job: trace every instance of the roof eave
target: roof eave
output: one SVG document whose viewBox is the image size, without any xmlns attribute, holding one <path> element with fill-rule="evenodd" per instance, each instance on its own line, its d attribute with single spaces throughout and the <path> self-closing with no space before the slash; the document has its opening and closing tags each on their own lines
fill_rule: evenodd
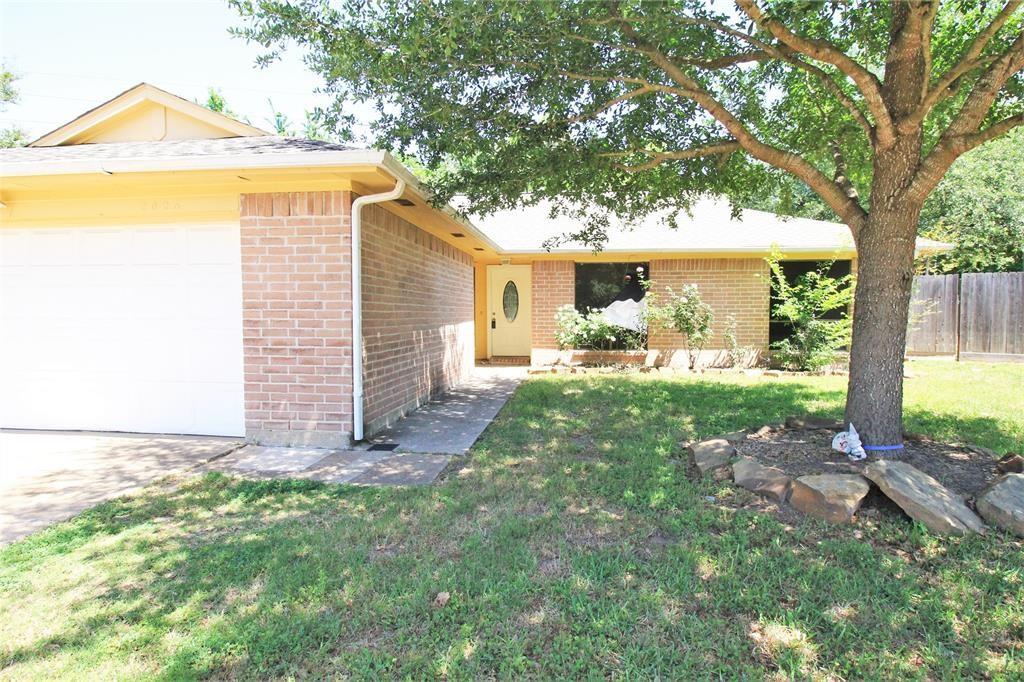
<svg viewBox="0 0 1024 682">
<path fill-rule="evenodd" d="M 118 159 L 81 159 L 0 165 L 0 177 L 17 177 L 103 173 L 108 174 L 154 172 L 184 172 L 193 171 L 347 167 L 354 166 L 373 166 L 386 171 L 394 177 L 403 179 L 411 191 L 428 204 L 432 195 L 403 164 L 384 150 L 363 150 L 327 151 L 262 154 L 230 154 L 199 156 L 122 158 Z M 494 251 L 501 252 L 500 246 L 450 206 L 432 208 L 440 211 Z"/>
</svg>

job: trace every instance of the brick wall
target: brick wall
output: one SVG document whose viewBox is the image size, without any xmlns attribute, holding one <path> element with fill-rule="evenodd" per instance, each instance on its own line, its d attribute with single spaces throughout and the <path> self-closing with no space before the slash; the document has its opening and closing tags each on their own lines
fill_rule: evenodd
<svg viewBox="0 0 1024 682">
<path fill-rule="evenodd" d="M 240 213 L 243 289 L 243 322 L 246 430 L 249 440 L 268 444 L 336 447 L 348 444 L 352 430 L 350 194 L 346 192 L 298 192 L 242 195 Z"/>
<path fill-rule="evenodd" d="M 767 349 L 769 325 L 769 281 L 767 264 L 760 258 L 738 259 L 721 258 L 717 259 L 678 259 L 654 260 L 650 263 L 652 291 L 663 292 L 668 286 L 677 291 L 685 284 L 696 284 L 703 301 L 711 305 L 715 315 L 713 327 L 714 335 L 707 347 L 711 349 L 725 349 L 724 335 L 729 315 L 735 315 L 737 324 L 737 338 L 739 345 L 763 350 Z M 676 333 L 659 329 L 651 332 L 648 347 L 653 350 L 672 350 L 681 348 L 681 337 Z"/>
<path fill-rule="evenodd" d="M 575 301 L 575 263 L 571 261 L 559 261 L 539 260 L 532 263 L 532 345 L 534 349 L 557 349 L 558 345 L 555 339 L 555 314 L 558 308 L 566 304 L 573 305 Z"/>
<path fill-rule="evenodd" d="M 363 207 L 363 309 L 365 424 L 367 434 L 373 433 L 420 404 L 426 399 L 468 376 L 474 364 L 474 268 L 469 255 L 376 205 Z"/>
</svg>

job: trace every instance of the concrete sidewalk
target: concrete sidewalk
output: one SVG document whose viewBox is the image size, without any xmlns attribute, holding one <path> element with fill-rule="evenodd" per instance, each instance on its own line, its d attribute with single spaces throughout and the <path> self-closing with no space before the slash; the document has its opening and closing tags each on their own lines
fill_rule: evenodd
<svg viewBox="0 0 1024 682">
<path fill-rule="evenodd" d="M 424 485 L 431 483 L 445 468 L 453 456 L 464 454 L 475 442 L 511 396 L 526 374 L 525 368 L 507 367 L 476 368 L 471 379 L 406 416 L 390 428 L 376 434 L 372 439 L 349 450 L 334 450 L 248 446 L 201 468 L 256 479 L 300 478 L 340 484 L 391 486 Z M 390 450 L 374 450 L 370 448 L 384 444 L 395 446 Z"/>
<path fill-rule="evenodd" d="M 526 367 L 476 367 L 470 379 L 404 417 L 391 427 L 375 434 L 369 442 L 397 444 L 396 452 L 446 454 L 463 454 L 471 447 L 509 399 L 526 375 Z"/>
<path fill-rule="evenodd" d="M 193 471 L 199 473 L 214 471 L 250 479 L 274 479 L 283 478 L 317 480 L 327 483 L 378 486 L 414 486 L 431 484 L 443 470 L 451 459 L 449 455 L 427 454 L 361 450 L 329 450 L 310 448 L 292 448 L 248 446 Z"/>
</svg>

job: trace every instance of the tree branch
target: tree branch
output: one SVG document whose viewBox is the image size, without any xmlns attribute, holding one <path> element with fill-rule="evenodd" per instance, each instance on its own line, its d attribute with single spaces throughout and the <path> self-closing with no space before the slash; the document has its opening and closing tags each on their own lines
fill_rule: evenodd
<svg viewBox="0 0 1024 682">
<path fill-rule="evenodd" d="M 568 123 L 577 123 L 585 120 L 592 119 L 610 109 L 618 104 L 628 101 L 632 99 L 658 91 L 655 87 L 647 85 L 643 85 L 606 101 L 593 111 L 583 114 L 576 115 L 565 120 Z"/>
<path fill-rule="evenodd" d="M 671 160 L 686 160 L 706 156 L 732 153 L 741 149 L 740 144 L 734 140 L 726 140 L 686 150 L 670 151 L 659 151 L 639 149 L 620 152 L 609 152 L 598 155 L 609 158 L 618 158 L 640 154 L 644 154 L 650 158 L 647 162 L 636 165 L 630 165 L 618 163 L 614 166 L 621 170 L 632 173 L 653 169 L 664 161 Z"/>
<path fill-rule="evenodd" d="M 737 5 L 761 28 L 767 31 L 778 40 L 793 50 L 818 61 L 830 64 L 838 69 L 855 83 L 864 99 L 876 123 L 877 137 L 878 143 L 886 147 L 892 144 L 895 138 L 891 116 L 883 98 L 881 84 L 877 78 L 854 60 L 830 43 L 821 40 L 806 38 L 797 35 L 778 22 L 765 15 L 754 0 L 736 0 Z"/>
<path fill-rule="evenodd" d="M 962 106 L 959 113 L 943 134 L 943 138 L 959 136 L 975 132 L 983 121 L 1000 90 L 1012 76 L 1024 68 L 1024 32 L 1022 32 L 1005 52 L 994 61 L 978 80 Z"/>
<path fill-rule="evenodd" d="M 922 199 L 927 196 L 941 180 L 952 163 L 963 154 L 985 143 L 1003 135 L 1016 127 L 1024 125 L 1024 112 L 1003 119 L 976 133 L 946 138 L 937 145 L 922 163 L 914 178 L 910 188 L 911 194 Z"/>
<path fill-rule="evenodd" d="M 681 24 L 703 26 L 736 38 L 756 47 L 759 51 L 806 71 L 817 77 L 829 92 L 833 94 L 847 110 L 864 131 L 870 141 L 875 141 L 875 131 L 874 126 L 857 104 L 835 81 L 828 73 L 819 67 L 797 58 L 797 53 L 787 46 L 767 43 L 743 32 L 716 21 L 698 18 L 687 17 L 679 19 Z M 676 63 L 698 66 L 702 66 L 692 60 L 675 58 Z"/>
<path fill-rule="evenodd" d="M 955 64 L 946 71 L 926 93 L 919 108 L 911 118 L 900 122 L 900 127 L 919 125 L 933 108 L 937 104 L 951 95 L 955 91 L 954 87 L 958 79 L 972 71 L 996 60 L 998 56 L 980 57 L 983 50 L 1021 5 L 1024 0 L 1007 0 L 1002 10 L 984 30 L 977 35 Z"/>
<path fill-rule="evenodd" d="M 799 155 L 767 144 L 756 138 L 736 116 L 670 59 L 641 36 L 631 24 L 627 22 L 620 24 L 620 29 L 634 44 L 647 50 L 653 63 L 659 67 L 688 94 L 684 95 L 698 104 L 726 128 L 740 146 L 755 158 L 792 174 L 802 180 L 824 200 L 849 226 L 856 236 L 868 215 L 857 201 L 848 196 L 842 188 Z"/>
</svg>

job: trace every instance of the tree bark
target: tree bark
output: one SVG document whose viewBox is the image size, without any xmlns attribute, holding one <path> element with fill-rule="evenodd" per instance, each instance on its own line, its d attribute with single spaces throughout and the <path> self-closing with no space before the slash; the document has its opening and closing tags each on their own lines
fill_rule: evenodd
<svg viewBox="0 0 1024 682">
<path fill-rule="evenodd" d="M 905 351 L 906 331 L 913 276 L 915 235 L 921 207 L 912 201 L 896 201 L 894 206 L 872 210 L 857 239 L 858 258 L 848 392 L 845 416 L 847 424 L 854 423 L 865 445 L 894 445 L 902 443 L 903 362 Z"/>
</svg>

